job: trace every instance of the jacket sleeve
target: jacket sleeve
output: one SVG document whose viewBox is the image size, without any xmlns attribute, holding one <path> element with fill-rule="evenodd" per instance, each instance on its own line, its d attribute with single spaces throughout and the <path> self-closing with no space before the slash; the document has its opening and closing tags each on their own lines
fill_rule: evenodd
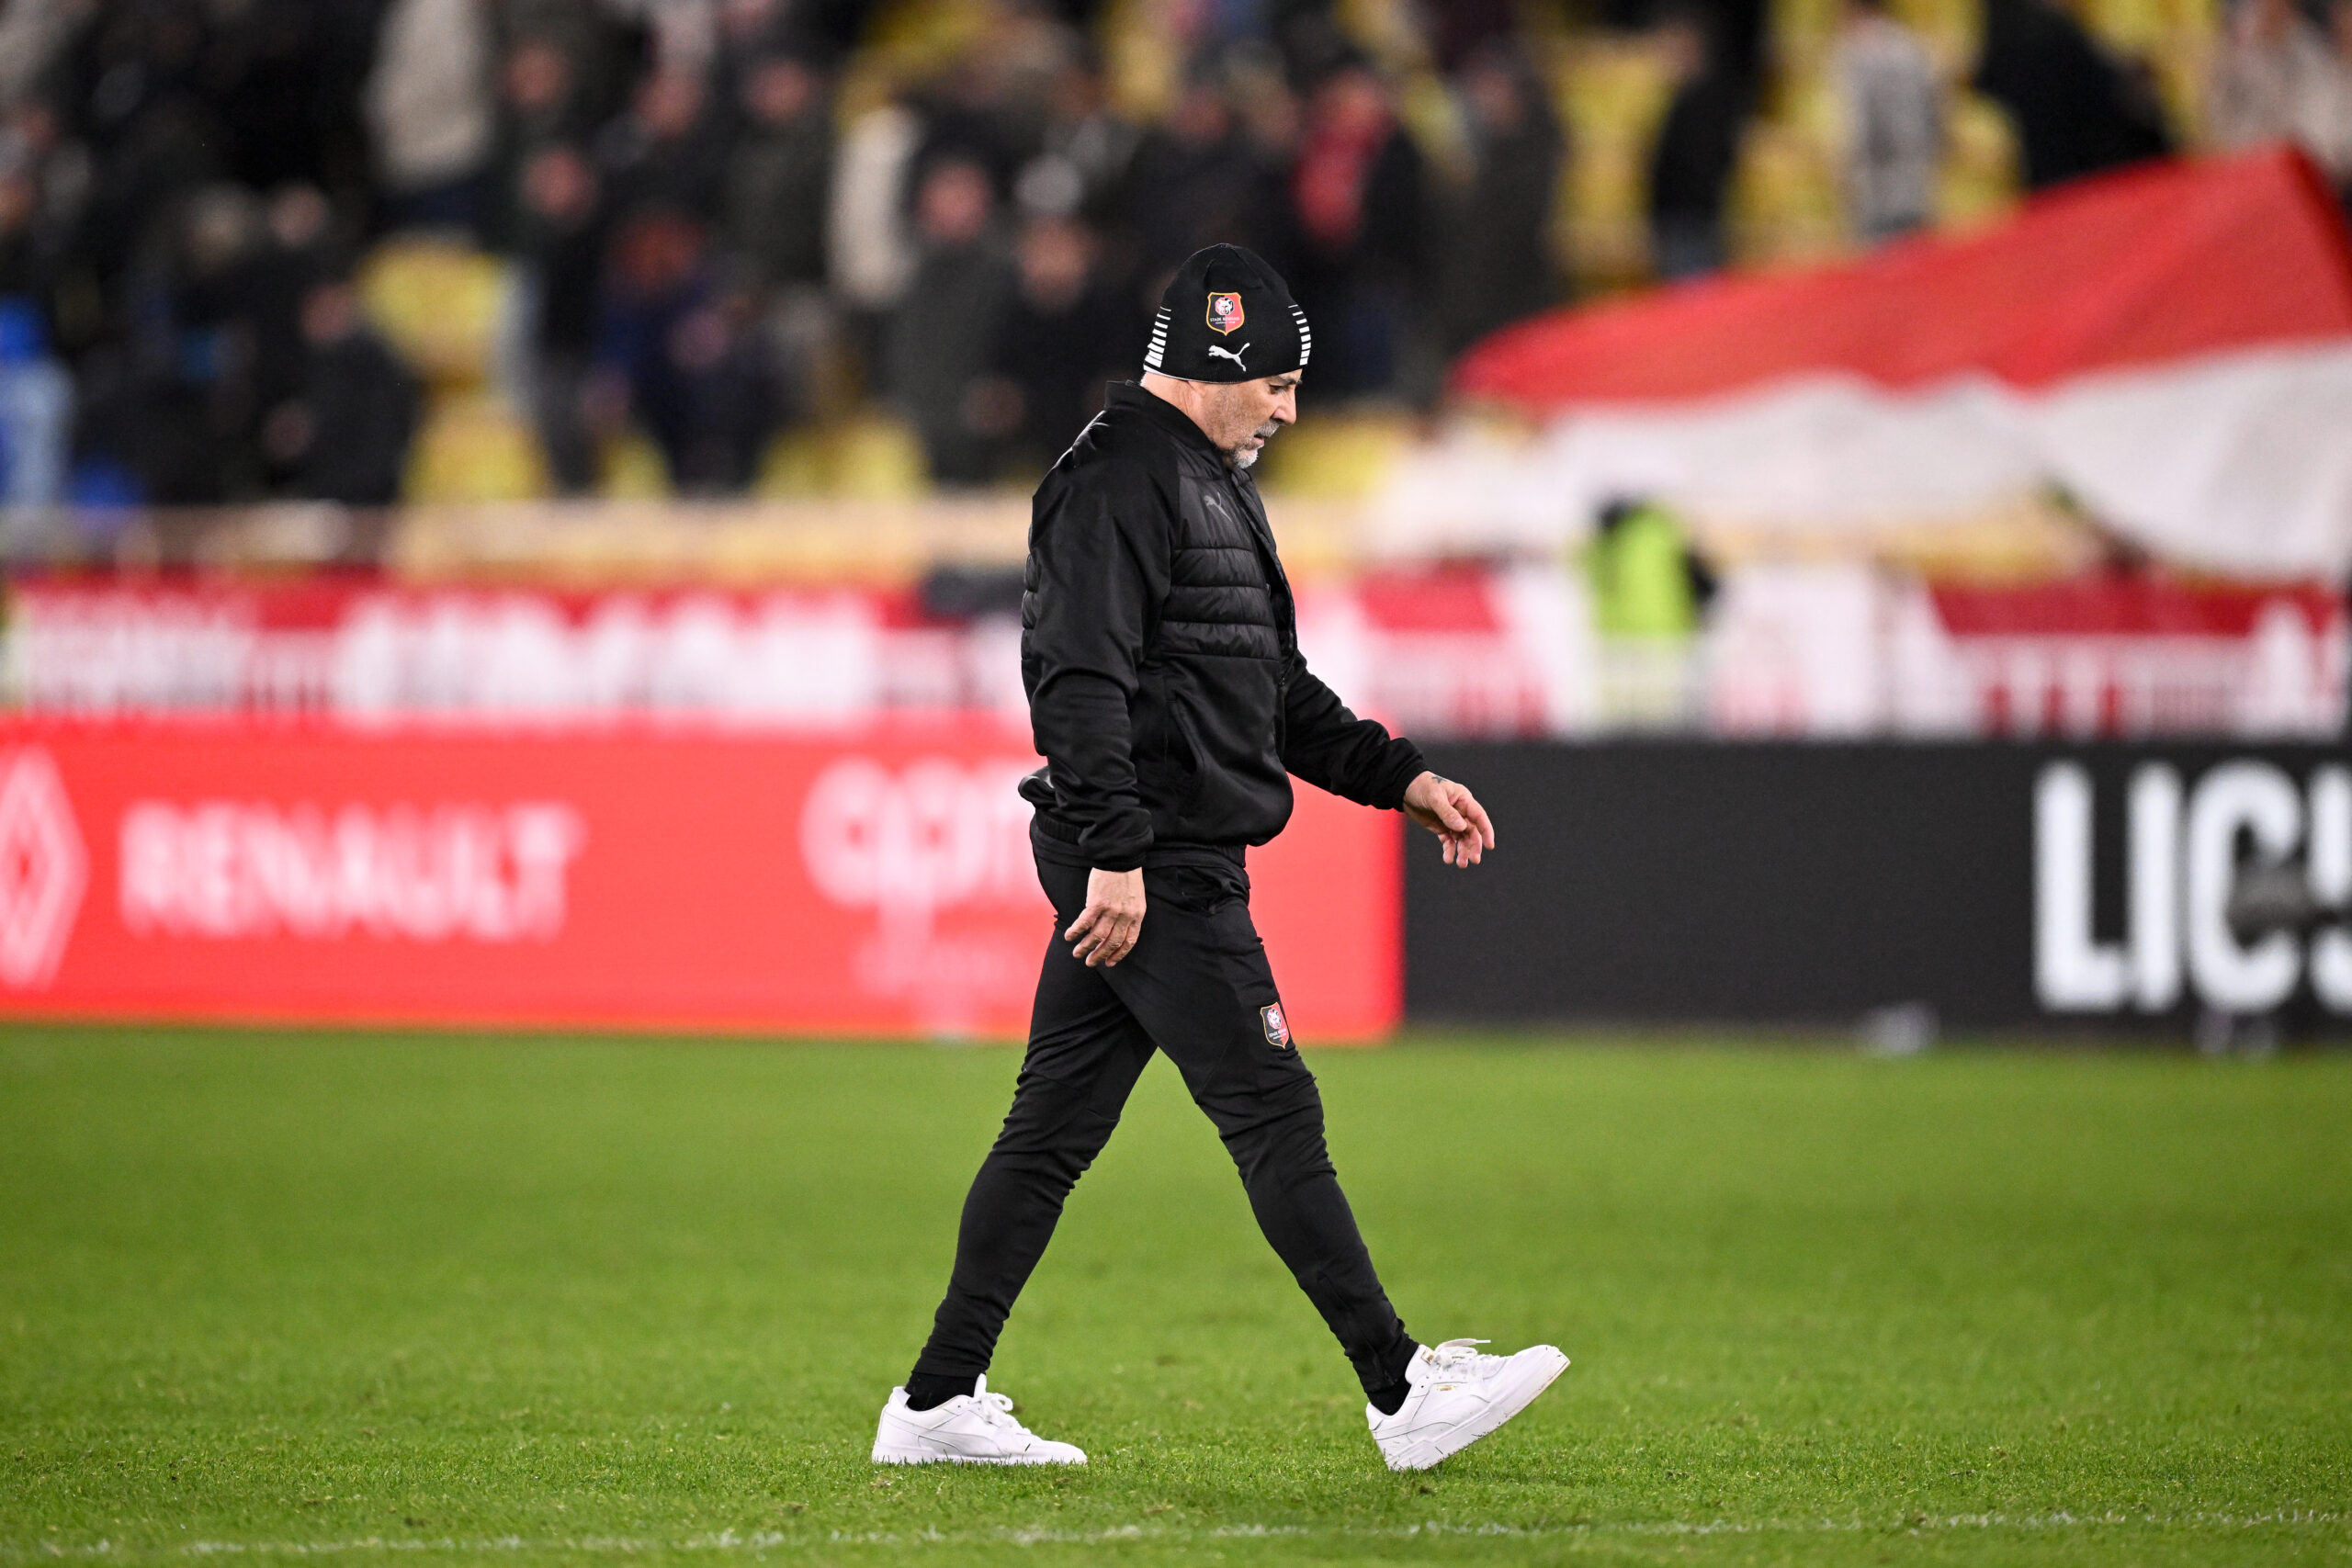
<svg viewBox="0 0 2352 1568">
<path fill-rule="evenodd" d="M 1123 872 L 1138 866 L 1154 838 L 1148 812 L 1140 800 L 1131 750 L 1130 709 L 1146 638 L 1170 588 L 1170 558 L 1168 502 L 1140 466 L 1104 462 L 1075 480 L 1038 517 L 1031 543 L 1035 614 L 1025 639 L 1035 678 L 1030 701 L 1033 730 L 1062 816 L 1079 829 L 1079 848 L 1095 868 Z"/>
<path fill-rule="evenodd" d="M 1376 721 L 1358 718 L 1307 667 L 1302 655 L 1292 653 L 1285 698 L 1285 739 L 1282 760 L 1288 772 L 1317 786 L 1364 805 L 1383 809 L 1399 808 L 1407 786 L 1427 767 L 1421 752 L 1410 739 L 1392 736 Z"/>
</svg>

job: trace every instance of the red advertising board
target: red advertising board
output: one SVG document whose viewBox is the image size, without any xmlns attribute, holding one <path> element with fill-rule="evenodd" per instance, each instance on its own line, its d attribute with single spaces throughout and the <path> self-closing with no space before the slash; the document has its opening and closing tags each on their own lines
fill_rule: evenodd
<svg viewBox="0 0 2352 1568">
<path fill-rule="evenodd" d="M 903 723 L 820 736 L 650 729 L 517 735 L 236 721 L 94 725 L 15 721 L 0 726 L 0 1015 L 570 1026 L 868 1036 L 1020 1036 L 1053 919 L 1035 878 L 1015 780 L 1036 763 L 1023 737 L 986 720 Z M 1254 907 L 1295 1030 L 1307 1043 L 1377 1039 L 1401 1009 L 1398 821 L 1302 786 L 1290 830 L 1250 858 Z"/>
</svg>

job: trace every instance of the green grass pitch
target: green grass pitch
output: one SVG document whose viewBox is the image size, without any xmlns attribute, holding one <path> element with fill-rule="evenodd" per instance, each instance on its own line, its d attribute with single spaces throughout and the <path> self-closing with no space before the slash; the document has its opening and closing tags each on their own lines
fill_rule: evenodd
<svg viewBox="0 0 2352 1568">
<path fill-rule="evenodd" d="M 1396 1300 L 1419 1335 L 1560 1343 L 1576 1364 L 1519 1423 L 1426 1477 L 1381 1470 L 1346 1366 L 1253 1227 L 1228 1161 L 1164 1063 L 1155 1064 L 1011 1324 L 995 1376 L 1035 1427 L 1092 1452 L 1083 1472 L 876 1471 L 865 1461 L 877 1404 L 913 1357 L 946 1268 L 961 1190 L 1000 1118 L 1018 1061 L 1010 1050 L 14 1028 L 0 1037 L 0 1559 L 111 1561 L 1000 1562 L 2341 1563 L 2352 1561 L 2352 1060 L 2339 1055 L 2214 1064 L 2174 1055 L 1955 1051 L 1896 1062 L 1827 1048 L 1422 1038 L 1385 1051 L 1317 1053 L 1340 1168 Z"/>
</svg>

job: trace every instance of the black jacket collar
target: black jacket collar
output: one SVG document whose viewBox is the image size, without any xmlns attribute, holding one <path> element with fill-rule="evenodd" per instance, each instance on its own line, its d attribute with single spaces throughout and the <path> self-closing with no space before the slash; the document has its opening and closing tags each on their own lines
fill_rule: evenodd
<svg viewBox="0 0 2352 1568">
<path fill-rule="evenodd" d="M 1214 458 L 1230 486 L 1244 498 L 1243 515 L 1265 554 L 1270 574 L 1279 581 L 1283 578 L 1277 545 L 1249 474 L 1233 467 L 1223 451 L 1216 447 L 1186 412 L 1134 382 L 1113 382 L 1107 389 L 1105 411 L 1134 410 L 1182 444 L 1189 444 L 1193 450 Z"/>
<path fill-rule="evenodd" d="M 1141 387 L 1138 382 L 1114 382 L 1107 388 L 1106 409 L 1136 411 L 1173 437 L 1226 465 L 1226 455 L 1213 444 L 1191 417 L 1179 408 Z"/>
</svg>

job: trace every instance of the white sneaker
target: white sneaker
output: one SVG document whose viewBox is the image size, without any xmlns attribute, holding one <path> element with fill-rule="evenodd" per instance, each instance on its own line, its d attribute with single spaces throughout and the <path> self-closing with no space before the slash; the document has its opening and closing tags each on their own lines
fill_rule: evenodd
<svg viewBox="0 0 2352 1568">
<path fill-rule="evenodd" d="M 1554 1346 L 1535 1345 L 1509 1357 L 1481 1354 L 1471 1348 L 1486 1340 L 1458 1339 L 1419 1349 L 1405 1371 L 1410 1391 L 1395 1415 L 1385 1415 L 1368 1403 L 1366 1411 L 1371 1431 L 1390 1470 L 1401 1472 L 1427 1470 L 1500 1427 L 1532 1403 L 1569 1364 L 1569 1359 Z"/>
<path fill-rule="evenodd" d="M 917 1411 L 908 1408 L 905 1388 L 895 1388 L 881 1415 L 872 1455 L 872 1462 L 888 1464 L 939 1462 L 986 1464 L 1086 1464 L 1088 1456 L 1074 1445 L 1039 1438 L 1011 1415 L 1013 1401 L 1005 1393 L 989 1392 L 982 1376 L 973 1395 L 956 1396 L 930 1410 Z"/>
</svg>

